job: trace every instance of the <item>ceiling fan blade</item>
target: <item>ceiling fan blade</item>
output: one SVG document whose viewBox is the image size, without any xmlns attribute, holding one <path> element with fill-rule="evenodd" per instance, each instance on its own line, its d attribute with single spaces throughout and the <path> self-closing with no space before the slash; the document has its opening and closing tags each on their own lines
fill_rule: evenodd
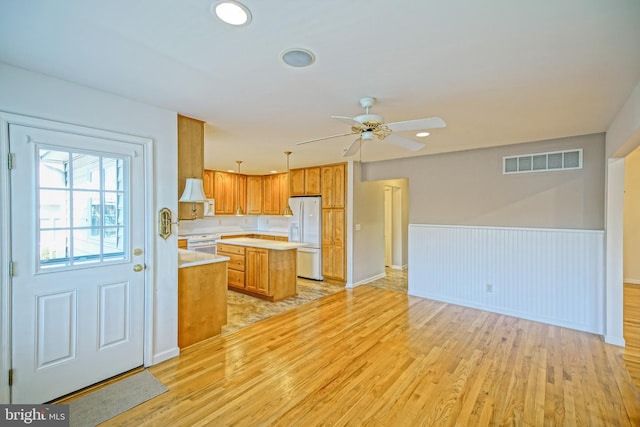
<svg viewBox="0 0 640 427">
<path fill-rule="evenodd" d="M 353 127 L 362 128 L 363 128 L 362 124 L 359 122 L 350 117 L 340 116 L 331 116 L 331 118 L 336 119 L 348 124 Z"/>
<path fill-rule="evenodd" d="M 384 141 L 397 146 L 413 151 L 417 151 L 425 147 L 425 144 L 420 142 L 409 139 L 395 134 L 391 134 L 384 139 Z"/>
<path fill-rule="evenodd" d="M 361 143 L 361 138 L 358 138 L 353 141 L 345 151 L 343 157 L 347 157 L 351 156 L 355 154 L 359 151 Z"/>
<path fill-rule="evenodd" d="M 349 133 L 345 133 L 334 135 L 319 138 L 298 142 L 297 141 L 296 145 L 307 144 L 307 143 L 319 141 L 344 136 L 356 134 L 353 132 L 347 132 Z"/>
<path fill-rule="evenodd" d="M 446 123 L 442 118 L 438 117 L 432 117 L 426 118 L 413 120 L 390 123 L 385 124 L 393 131 L 409 131 L 425 129 L 440 128 L 446 127 Z"/>
</svg>

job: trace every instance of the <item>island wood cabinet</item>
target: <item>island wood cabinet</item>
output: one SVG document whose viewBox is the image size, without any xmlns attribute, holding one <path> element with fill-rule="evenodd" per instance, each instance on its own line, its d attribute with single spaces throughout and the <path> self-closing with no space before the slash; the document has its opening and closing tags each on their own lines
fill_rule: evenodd
<svg viewBox="0 0 640 427">
<path fill-rule="evenodd" d="M 247 247 L 245 250 L 245 270 L 245 287 L 247 291 L 258 293 L 267 296 L 270 294 L 269 283 L 269 252 L 267 249 Z"/>
<path fill-rule="evenodd" d="M 290 171 L 290 192 L 291 196 L 321 195 L 321 167 L 312 167 L 312 168 L 294 169 Z"/>
<path fill-rule="evenodd" d="M 186 180 L 188 178 L 195 178 L 202 179 L 204 168 L 204 122 L 184 116 L 178 115 L 177 119 L 178 141 L 178 197 L 180 197 L 184 191 Z M 178 219 L 192 219 L 192 203 L 178 203 Z M 204 213 L 204 206 L 200 203 L 196 203 L 196 212 L 198 218 L 202 218 Z"/>
<path fill-rule="evenodd" d="M 322 273 L 326 280 L 342 283 L 346 281 L 346 266 L 345 262 L 346 250 L 345 245 L 346 225 L 345 207 L 346 203 L 345 196 L 345 189 L 346 175 L 345 164 L 325 166 L 321 167 L 322 185 Z"/>
<path fill-rule="evenodd" d="M 217 243 L 217 254 L 220 255 L 229 257 L 231 259 L 228 263 L 228 284 L 229 288 L 240 289 L 245 289 L 245 248 L 240 246 L 228 245 Z"/>
<path fill-rule="evenodd" d="M 296 276 L 297 249 L 284 250 L 250 247 L 218 243 L 217 248 L 217 254 L 229 257 L 228 270 L 228 285 L 229 289 L 272 301 L 276 301 L 296 295 L 297 280 Z"/>
<path fill-rule="evenodd" d="M 221 327 L 227 323 L 227 262 L 217 262 L 208 264 L 186 267 L 178 269 L 178 347 L 183 348 L 221 333 Z"/>
</svg>

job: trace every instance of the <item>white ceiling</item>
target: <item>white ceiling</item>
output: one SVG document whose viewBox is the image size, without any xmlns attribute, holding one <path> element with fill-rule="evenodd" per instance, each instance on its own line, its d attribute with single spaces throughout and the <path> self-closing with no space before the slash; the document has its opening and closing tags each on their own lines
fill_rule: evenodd
<svg viewBox="0 0 640 427">
<path fill-rule="evenodd" d="M 254 15 L 251 25 L 238 28 L 223 24 L 208 12 L 212 0 L 0 0 L 0 61 L 120 95 L 206 121 L 205 168 L 236 169 L 235 160 L 243 160 L 242 172 L 262 173 L 286 167 L 284 151 L 291 150 L 291 168 L 342 161 L 342 151 L 355 137 L 348 136 L 296 147 L 298 141 L 347 132 L 349 126 L 329 117 L 333 115 L 353 116 L 363 113 L 358 101 L 363 96 L 374 96 L 379 101 L 371 110 L 391 122 L 437 116 L 446 119 L 447 128 L 434 130 L 421 151 L 413 152 L 375 141 L 365 142 L 361 160 L 370 161 L 540 140 L 605 131 L 640 78 L 640 0 L 484 0 L 348 0 L 242 0 Z M 310 49 L 317 57 L 316 63 L 305 69 L 292 69 L 281 62 L 279 53 L 293 47 Z"/>
</svg>

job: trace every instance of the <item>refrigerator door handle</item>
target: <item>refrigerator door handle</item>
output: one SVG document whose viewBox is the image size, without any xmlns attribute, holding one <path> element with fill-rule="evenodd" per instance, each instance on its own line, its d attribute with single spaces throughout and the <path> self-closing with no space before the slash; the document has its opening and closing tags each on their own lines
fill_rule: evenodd
<svg viewBox="0 0 640 427">
<path fill-rule="evenodd" d="M 302 200 L 299 202 L 300 222 L 300 235 L 299 233 L 300 238 L 300 242 L 303 242 L 305 237 L 304 230 L 304 223 L 305 219 L 304 210 L 304 204 Z"/>
</svg>

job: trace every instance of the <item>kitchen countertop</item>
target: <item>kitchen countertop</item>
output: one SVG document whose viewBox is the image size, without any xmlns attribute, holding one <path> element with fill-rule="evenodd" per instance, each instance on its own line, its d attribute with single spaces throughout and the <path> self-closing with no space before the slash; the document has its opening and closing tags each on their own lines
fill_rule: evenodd
<svg viewBox="0 0 640 427">
<path fill-rule="evenodd" d="M 194 266 L 207 264 L 228 261 L 231 259 L 229 257 L 202 252 L 199 252 L 182 249 L 178 249 L 178 268 L 190 267 Z"/>
<path fill-rule="evenodd" d="M 217 241 L 217 243 L 234 245 L 278 250 L 286 250 L 295 249 L 307 246 L 306 243 L 289 242 L 261 239 L 241 237 L 241 238 L 222 239 Z"/>
<path fill-rule="evenodd" d="M 216 231 L 195 233 L 183 234 L 178 234 L 178 239 L 186 239 L 191 236 L 195 236 L 207 234 L 218 234 L 221 236 L 229 236 L 254 235 L 258 234 L 263 235 L 283 237 L 288 237 L 288 232 L 269 231 L 259 230 L 244 230 L 242 231 Z"/>
</svg>

